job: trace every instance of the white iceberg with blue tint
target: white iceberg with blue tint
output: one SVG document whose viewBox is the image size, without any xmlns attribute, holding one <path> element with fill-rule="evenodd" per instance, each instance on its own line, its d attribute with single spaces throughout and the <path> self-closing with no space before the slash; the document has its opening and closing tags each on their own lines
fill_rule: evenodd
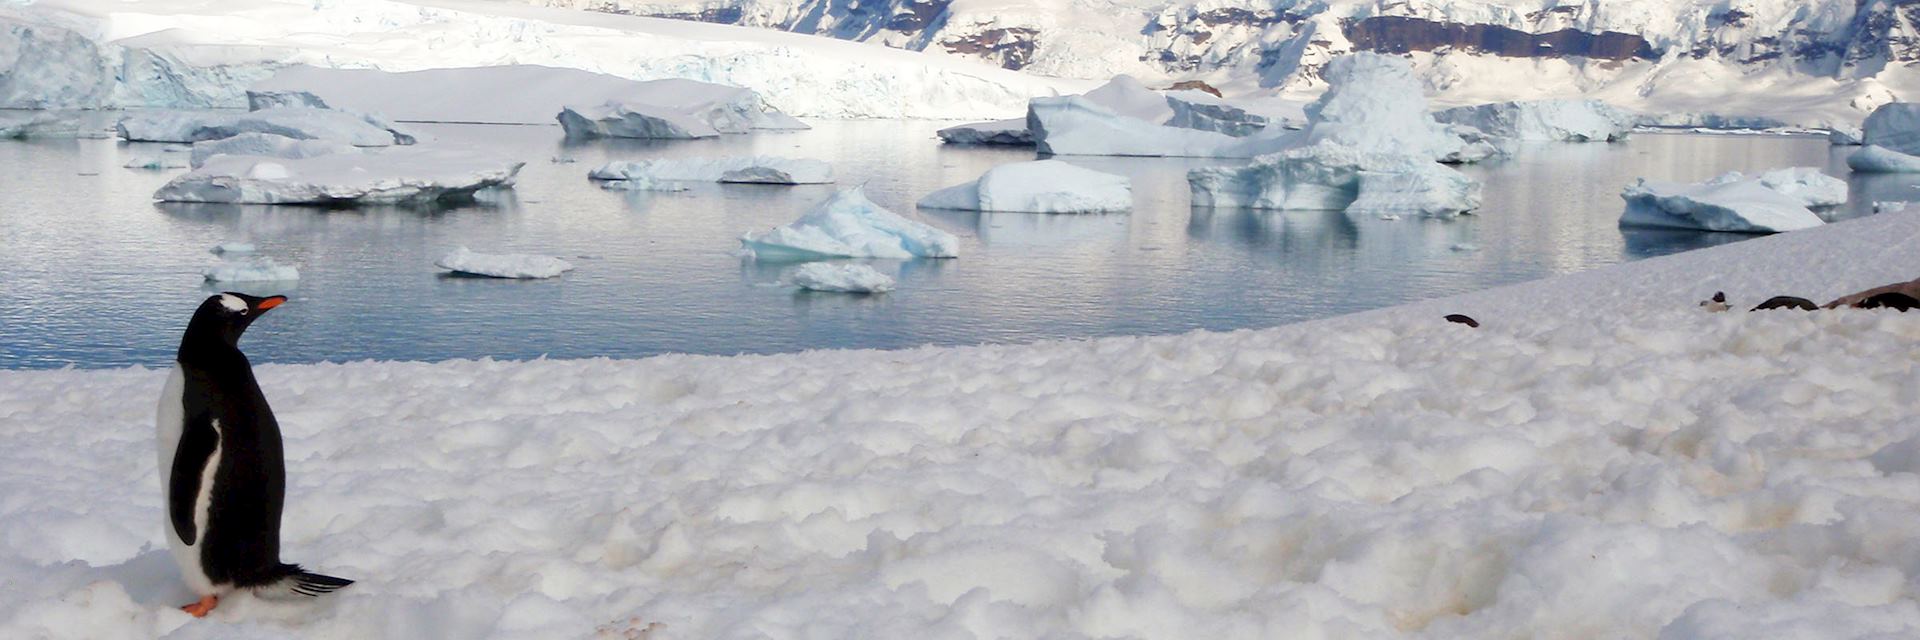
<svg viewBox="0 0 1920 640">
<path fill-rule="evenodd" d="M 1847 181 L 1826 174 L 1814 167 L 1794 167 L 1769 171 L 1760 175 L 1759 179 L 1763 185 L 1773 190 L 1797 199 L 1809 208 L 1838 206 L 1845 203 L 1850 195 Z"/>
<path fill-rule="evenodd" d="M 718 137 L 721 132 L 708 123 L 681 111 L 652 105 L 633 103 L 612 103 L 598 106 L 567 106 L 556 116 L 567 137 L 576 139 L 602 137 L 654 139 L 695 139 Z"/>
<path fill-rule="evenodd" d="M 1548 99 L 1544 100 L 1515 101 L 1460 107 L 1438 111 L 1433 115 L 1438 122 L 1469 126 L 1496 137 L 1527 141 L 1604 142 L 1626 140 L 1636 123 L 1636 117 L 1630 113 L 1599 100 Z"/>
<path fill-rule="evenodd" d="M 974 181 L 932 192 L 918 202 L 918 207 L 935 209 L 1043 213 L 1096 213 L 1126 211 L 1133 207 L 1129 180 L 1125 177 L 1082 168 L 1059 159 L 1005 164 L 994 167 Z"/>
<path fill-rule="evenodd" d="M 1853 171 L 1865 173 L 1920 173 L 1920 156 L 1914 156 L 1880 146 L 1868 144 L 1848 157 L 1847 164 Z"/>
<path fill-rule="evenodd" d="M 1905 103 L 1897 102 L 1883 105 L 1874 110 L 1863 123 L 1861 141 L 1864 147 L 1847 158 L 1849 167 L 1856 171 L 1875 173 L 1920 173 L 1920 103 Z"/>
<path fill-rule="evenodd" d="M 359 153 L 359 147 L 326 140 L 301 140 L 275 134 L 249 132 L 221 139 L 196 142 L 192 145 L 190 167 L 199 168 L 210 158 L 218 154 L 295 159 L 340 153 Z"/>
<path fill-rule="evenodd" d="M 395 132 L 370 123 L 363 116 L 345 112 L 304 107 L 275 107 L 249 112 L 205 111 L 158 111 L 135 113 L 123 117 L 116 126 L 120 137 L 132 141 L 175 142 L 187 143 L 232 137 L 244 133 L 269 133 L 302 140 L 324 140 L 362 147 L 379 147 L 411 143 L 411 138 L 397 139 Z"/>
<path fill-rule="evenodd" d="M 223 261 L 202 271 L 205 281 L 218 283 L 229 282 L 261 282 L 298 280 L 300 276 L 296 267 L 289 265 L 281 265 L 266 257 L 252 257 L 243 259 Z"/>
<path fill-rule="evenodd" d="M 320 205 L 397 204 L 418 205 L 469 198 L 480 189 L 510 186 L 523 164 L 469 151 L 406 147 L 360 153 L 340 153 L 301 158 L 275 158 L 225 154 L 210 156 L 201 167 L 177 177 L 157 191 L 153 197 L 160 201 L 250 204 L 307 204 Z"/>
<path fill-rule="evenodd" d="M 827 292 L 864 293 L 878 293 L 892 290 L 895 286 L 895 280 L 870 266 L 862 264 L 838 264 L 823 262 L 810 262 L 789 270 L 786 280 L 793 285 L 807 290 Z"/>
<path fill-rule="evenodd" d="M 832 167 L 828 162 L 811 159 L 799 159 L 770 156 L 737 156 L 717 158 L 662 159 L 636 161 L 613 161 L 592 170 L 588 177 L 612 188 L 624 188 L 617 182 L 640 181 L 650 184 L 681 182 L 757 183 L 762 184 L 822 184 L 834 182 Z"/>
<path fill-rule="evenodd" d="M 763 232 L 744 234 L 741 239 L 743 251 L 754 258 L 765 260 L 811 260 L 837 258 L 880 258 L 884 259 L 949 258 L 958 256 L 958 239 L 952 234 L 902 217 L 871 202 L 859 187 L 841 190 L 792 223 Z"/>
<path fill-rule="evenodd" d="M 1443 162 L 1473 162 L 1495 155 L 1494 148 L 1483 142 L 1465 140 L 1450 127 L 1435 120 L 1419 81 L 1414 77 L 1411 63 L 1404 58 L 1364 52 L 1341 56 L 1329 62 L 1321 72 L 1330 88 L 1304 110 L 1309 124 L 1304 136 L 1305 144 L 1333 143 L 1375 153 L 1394 154 Z M 1271 133 L 1250 137 L 1247 144 L 1258 150 L 1266 138 L 1284 138 L 1288 133 Z"/>
<path fill-rule="evenodd" d="M 486 254 L 473 252 L 462 245 L 436 261 L 436 266 L 461 274 L 508 279 L 536 279 L 556 277 L 575 268 L 568 262 L 556 257 L 525 254 Z"/>
<path fill-rule="evenodd" d="M 1480 207 L 1480 183 L 1460 172 L 1427 159 L 1395 154 L 1367 152 L 1340 145 L 1322 143 L 1257 158 L 1252 164 L 1240 167 L 1216 167 L 1190 170 L 1188 177 L 1193 207 L 1242 207 L 1264 209 L 1332 210 L 1389 215 L 1454 216 Z"/>
<path fill-rule="evenodd" d="M 1218 132 L 1171 127 L 1121 113 L 1084 96 L 1034 98 L 1029 103 L 1027 125 L 1038 151 L 1042 154 L 1168 157 L 1235 157 L 1229 149 L 1241 140 Z"/>
<path fill-rule="evenodd" d="M 1776 190 L 1757 178 L 1748 178 L 1735 171 L 1703 183 L 1693 184 L 1654 182 L 1641 179 L 1621 193 L 1628 206 L 1620 219 L 1620 226 L 1751 233 L 1769 233 L 1800 230 L 1824 225 L 1824 221 L 1807 207 L 1805 199 Z"/>
</svg>

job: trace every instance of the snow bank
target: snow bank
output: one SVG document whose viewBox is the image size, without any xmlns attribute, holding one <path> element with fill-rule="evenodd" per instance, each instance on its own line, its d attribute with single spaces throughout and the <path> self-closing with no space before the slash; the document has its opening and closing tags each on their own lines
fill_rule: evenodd
<svg viewBox="0 0 1920 640">
<path fill-rule="evenodd" d="M 943 142 L 952 144 L 1025 146 L 1035 144 L 1025 118 L 1016 118 L 965 124 L 941 129 L 936 132 Z"/>
<path fill-rule="evenodd" d="M 1265 209 L 1341 210 L 1357 213 L 1451 217 L 1480 207 L 1480 184 L 1461 172 L 1418 157 L 1361 151 L 1335 144 L 1323 143 L 1261 157 L 1244 167 L 1213 167 L 1190 170 L 1188 177 L 1193 207 L 1243 207 Z"/>
<path fill-rule="evenodd" d="M 588 177 L 612 188 L 623 188 L 618 182 L 641 181 L 649 185 L 676 182 L 760 183 L 767 184 L 825 184 L 833 182 L 832 166 L 827 162 L 811 159 L 797 159 L 772 156 L 735 156 L 718 158 L 661 159 L 638 161 L 612 161 L 591 171 Z"/>
<path fill-rule="evenodd" d="M 461 246 L 439 259 L 435 265 L 459 274 L 509 279 L 535 279 L 556 277 L 575 268 L 570 263 L 559 258 L 547 256 L 520 254 L 483 254 L 470 251 L 467 247 Z"/>
<path fill-rule="evenodd" d="M 306 158 L 339 153 L 359 153 L 359 148 L 351 145 L 325 140 L 298 140 L 277 134 L 248 132 L 225 138 L 195 142 L 192 146 L 190 167 L 199 168 L 209 159 L 220 154 L 291 159 Z"/>
<path fill-rule="evenodd" d="M 1634 115 L 1599 100 L 1568 100 L 1564 99 L 1502 102 L 1442 110 L 1433 114 L 1438 122 L 1471 126 L 1493 136 L 1529 141 L 1612 142 L 1626 139 L 1638 120 Z"/>
<path fill-rule="evenodd" d="M 1806 206 L 1810 199 L 1828 197 L 1795 181 L 1799 172 L 1773 172 L 1773 185 L 1783 185 L 1798 196 L 1777 190 L 1762 178 L 1748 178 L 1735 171 L 1700 184 L 1652 182 L 1641 179 L 1621 193 L 1628 204 L 1619 224 L 1624 227 L 1670 228 L 1753 233 L 1769 233 L 1798 230 L 1820 226 L 1825 222 Z"/>
<path fill-rule="evenodd" d="M 957 257 L 958 239 L 950 233 L 903 218 L 878 206 L 866 198 L 859 187 L 841 190 L 791 224 L 757 234 L 749 233 L 742 236 L 743 251 L 757 259 L 768 260 L 809 260 L 829 258 L 871 258 L 894 259 Z"/>
<path fill-rule="evenodd" d="M 382 147 L 396 144 L 396 133 L 369 123 L 364 117 L 346 112 L 302 107 L 276 107 L 257 111 L 244 112 L 154 111 L 131 114 L 121 119 L 116 128 L 121 138 L 131 141 L 178 142 L 187 143 L 232 137 L 244 133 L 266 133 L 302 140 L 324 140 L 362 147 Z"/>
<path fill-rule="evenodd" d="M 290 265 L 279 265 L 270 258 L 264 257 L 252 257 L 243 259 L 223 261 L 202 271 L 205 281 L 218 283 L 229 282 L 250 282 L 291 281 L 299 279 L 298 269 Z"/>
<path fill-rule="evenodd" d="M 173 609 L 188 600 L 163 544 L 164 501 L 154 482 L 153 398 L 167 374 L 158 369 L 0 371 L 0 608 L 0 636 L 12 638 L 747 637 L 1352 638 L 1895 638 L 1920 634 L 1920 606 L 1908 584 L 1920 546 L 1920 498 L 1910 405 L 1920 361 L 1907 356 L 1920 335 L 1911 313 L 1849 311 L 1702 314 L 1692 303 L 1719 288 L 1740 303 L 1786 292 L 1820 300 L 1920 274 L 1920 216 L 1873 217 L 1405 307 L 1266 330 L 977 347 L 813 352 L 773 356 L 257 366 L 281 422 L 289 460 L 284 555 L 362 582 L 320 602 L 276 603 L 237 593 L 201 622 Z M 1455 311 L 1483 320 L 1478 330 L 1440 320 Z"/>
<path fill-rule="evenodd" d="M 879 293 L 894 290 L 895 280 L 868 265 L 860 264 L 836 264 L 821 262 L 812 262 L 795 267 L 788 272 L 787 279 L 793 285 L 810 291 L 861 293 Z"/>
<path fill-rule="evenodd" d="M 1125 177 L 1082 168 L 1060 160 L 1044 160 L 999 165 L 989 170 L 976 180 L 936 191 L 922 198 L 917 205 L 924 208 L 983 211 L 1046 213 L 1096 213 L 1125 211 L 1132 209 L 1132 197 L 1129 180 Z"/>
<path fill-rule="evenodd" d="M 1920 156 L 1911 155 L 1874 145 L 1869 144 L 1847 157 L 1847 165 L 1856 172 L 1871 173 L 1920 173 Z"/>
<path fill-rule="evenodd" d="M 324 155 L 304 158 L 269 158 L 235 155 L 210 156 L 201 167 L 177 177 L 156 192 L 154 198 L 162 201 L 255 204 L 314 204 L 318 205 L 395 204 L 418 205 L 470 197 L 476 190 L 510 185 L 523 163 L 495 159 L 469 151 L 407 147 L 374 152 Z"/>
</svg>

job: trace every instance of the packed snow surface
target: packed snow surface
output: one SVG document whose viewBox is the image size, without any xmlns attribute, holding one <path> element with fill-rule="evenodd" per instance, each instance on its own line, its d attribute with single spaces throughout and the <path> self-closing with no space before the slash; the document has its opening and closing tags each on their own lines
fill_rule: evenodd
<svg viewBox="0 0 1920 640">
<path fill-rule="evenodd" d="M 865 264 L 839 264 L 824 262 L 809 262 L 790 269 L 787 280 L 795 286 L 812 291 L 858 293 L 877 293 L 891 291 L 895 286 L 895 279 Z"/>
<path fill-rule="evenodd" d="M 461 274 L 510 279 L 535 279 L 556 277 L 575 268 L 563 259 L 549 256 L 521 254 L 490 254 L 476 253 L 463 246 L 455 249 L 438 260 L 436 266 Z"/>
<path fill-rule="evenodd" d="M 918 202 L 919 207 L 936 209 L 1044 213 L 1099 213 L 1125 211 L 1133 208 L 1130 181 L 1125 177 L 1087 169 L 1059 160 L 1043 160 L 999 165 L 987 171 L 976 180 L 930 193 Z"/>
<path fill-rule="evenodd" d="M 265 133 L 303 140 L 321 140 L 361 147 L 382 147 L 397 144 L 394 132 L 368 122 L 364 117 L 346 112 L 305 107 L 275 107 L 256 111 L 186 111 L 162 110 L 133 113 L 122 118 L 117 127 L 120 136 L 130 141 L 178 142 L 186 143 L 227 138 L 246 133 Z"/>
<path fill-rule="evenodd" d="M 287 439 L 288 485 L 282 556 L 360 582 L 324 600 L 278 603 L 236 593 L 203 621 L 174 609 L 189 600 L 162 542 L 163 499 L 154 481 L 153 403 L 167 374 L 163 369 L 0 371 L 0 636 L 12 638 L 506 637 L 1597 638 L 1899 638 L 1920 635 L 1920 427 L 1909 410 L 1920 397 L 1920 317 L 1888 311 L 1704 313 L 1693 304 L 1720 289 L 1740 306 L 1785 293 L 1821 300 L 1920 275 L 1920 215 L 1883 215 L 1433 302 L 1266 330 L 972 347 L 728 357 L 664 356 L 640 360 L 389 362 L 256 367 Z M 1477 317 L 1479 330 L 1440 321 L 1447 312 Z M 270 314 L 251 331 L 274 331 Z"/>
<path fill-rule="evenodd" d="M 357 153 L 359 148 L 347 144 L 325 140 L 300 140 L 276 134 L 248 132 L 229 137 L 192 143 L 191 166 L 197 169 L 213 156 L 225 154 L 275 158 L 298 159 L 340 153 Z"/>
<path fill-rule="evenodd" d="M 230 260 L 226 260 L 207 268 L 202 272 L 205 280 L 209 282 L 246 282 L 291 281 L 300 279 L 297 267 L 289 265 L 281 265 L 269 258 L 261 256 Z"/>
<path fill-rule="evenodd" d="M 1433 115 L 1439 122 L 1471 126 L 1493 136 L 1528 141 L 1607 142 L 1625 140 L 1637 122 L 1634 115 L 1598 100 L 1557 99 L 1553 100 L 1513 101 L 1441 110 Z"/>
<path fill-rule="evenodd" d="M 684 182 L 757 183 L 774 184 L 819 184 L 832 183 L 834 179 L 831 164 L 821 160 L 788 158 L 773 156 L 732 156 L 716 158 L 657 159 L 638 161 L 612 161 L 589 172 L 589 178 L 617 188 L 622 186 L 610 183 L 637 181 L 649 184 Z"/>
<path fill-rule="evenodd" d="M 1798 230 L 1822 225 L 1825 221 L 1808 208 L 1810 202 L 1830 198 L 1830 186 L 1821 186 L 1826 180 L 1803 181 L 1812 177 L 1795 169 L 1770 173 L 1758 178 L 1749 178 L 1738 172 L 1731 172 L 1703 183 L 1691 184 L 1652 182 L 1642 179 L 1626 188 L 1621 195 L 1628 204 L 1619 224 L 1624 227 L 1670 228 L 1752 233 L 1768 233 Z M 1838 200 L 1844 201 L 1844 184 Z M 1813 176 L 1826 177 L 1811 169 Z"/>
<path fill-rule="evenodd" d="M 300 158 L 218 155 L 209 157 L 201 167 L 173 179 L 153 195 L 160 201 L 260 204 L 424 204 L 468 197 L 482 188 L 510 186 L 523 163 L 492 158 L 483 153 L 451 149 L 405 147 L 360 153 L 339 153 Z"/>
<path fill-rule="evenodd" d="M 904 218 L 871 202 L 858 186 L 841 190 L 790 224 L 763 232 L 746 234 L 741 238 L 743 251 L 761 260 L 811 260 L 835 258 L 871 258 L 894 259 L 958 257 L 958 239 L 948 232 Z"/>
<path fill-rule="evenodd" d="M 1410 215 L 1449 217 L 1479 208 L 1482 186 L 1467 175 L 1423 157 L 1363 151 L 1329 142 L 1260 157 L 1246 166 L 1197 168 L 1188 172 L 1191 203 L 1198 207 L 1244 207 L 1262 209 L 1335 210 L 1391 216 Z"/>
</svg>

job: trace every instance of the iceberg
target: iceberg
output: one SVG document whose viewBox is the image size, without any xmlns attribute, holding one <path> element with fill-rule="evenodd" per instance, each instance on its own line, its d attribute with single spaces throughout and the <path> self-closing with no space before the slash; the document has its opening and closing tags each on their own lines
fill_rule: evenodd
<svg viewBox="0 0 1920 640">
<path fill-rule="evenodd" d="M 856 293 L 879 293 L 892 290 L 895 286 L 895 280 L 870 266 L 862 264 L 833 264 L 821 262 L 812 262 L 793 268 L 788 274 L 787 279 L 792 285 L 811 291 Z"/>
<path fill-rule="evenodd" d="M 1254 113 L 1221 98 L 1205 92 L 1189 90 L 1167 93 L 1164 100 L 1172 108 L 1172 114 L 1166 122 L 1166 126 L 1216 132 L 1235 137 L 1249 136 L 1263 131 L 1272 122 L 1268 117 Z"/>
<path fill-rule="evenodd" d="M 1758 178 L 1748 178 L 1737 172 L 1731 172 L 1703 183 L 1693 184 L 1654 182 L 1641 179 L 1623 191 L 1622 196 L 1628 205 L 1620 221 L 1621 227 L 1644 227 L 1752 233 L 1771 233 L 1804 229 L 1823 225 L 1824 221 L 1806 206 L 1806 199 L 1778 191 Z"/>
<path fill-rule="evenodd" d="M 1824 174 L 1820 169 L 1812 167 L 1795 167 L 1769 171 L 1762 174 L 1759 179 L 1763 185 L 1773 190 L 1800 200 L 1802 204 L 1810 208 L 1838 206 L 1847 202 L 1850 188 L 1845 180 Z"/>
<path fill-rule="evenodd" d="M 657 139 L 694 139 L 718 137 L 721 131 L 689 114 L 663 107 L 631 103 L 610 103 L 605 105 L 588 107 L 565 106 L 557 117 L 567 137 L 573 139 L 601 137 Z"/>
<path fill-rule="evenodd" d="M 245 259 L 224 261 L 203 270 L 203 278 L 209 282 L 245 282 L 290 281 L 299 279 L 298 269 L 293 266 L 276 264 L 272 259 L 264 257 L 254 257 Z"/>
<path fill-rule="evenodd" d="M 276 134 L 250 132 L 224 138 L 193 143 L 190 158 L 190 166 L 197 169 L 213 156 L 225 154 L 294 159 L 306 158 L 339 153 L 359 153 L 359 148 L 346 144 L 323 140 L 299 140 Z"/>
<path fill-rule="evenodd" d="M 1920 157 L 1903 153 L 1875 145 L 1867 144 L 1847 158 L 1847 165 L 1856 172 L 1871 173 L 1920 173 Z"/>
<path fill-rule="evenodd" d="M 958 239 L 950 233 L 906 219 L 871 202 L 858 186 L 839 191 L 792 223 L 763 232 L 744 234 L 741 239 L 743 251 L 751 257 L 764 260 L 811 260 L 837 258 L 880 258 L 884 259 L 949 258 L 958 257 Z"/>
<path fill-rule="evenodd" d="M 1034 144 L 1034 139 L 1029 129 L 1025 118 L 1008 119 L 965 124 L 941 129 L 935 134 L 945 143 L 968 145 L 996 145 L 1029 146 Z"/>
<path fill-rule="evenodd" d="M 1828 130 L 1828 138 L 1831 145 L 1838 146 L 1858 146 L 1863 144 L 1864 131 L 1860 128 L 1854 127 L 1835 127 Z"/>
<path fill-rule="evenodd" d="M 1216 132 L 1169 127 L 1125 115 L 1083 96 L 1034 98 L 1029 103 L 1027 125 L 1039 153 L 1057 155 L 1142 156 L 1157 157 L 1217 157 L 1232 154 L 1223 152 L 1241 139 Z"/>
<path fill-rule="evenodd" d="M 127 115 L 115 126 L 121 138 L 131 141 L 176 142 L 187 143 L 226 138 L 249 132 L 268 133 L 303 140 L 326 140 L 362 147 L 379 147 L 411 143 L 411 138 L 370 123 L 363 116 L 345 112 L 305 107 L 274 107 L 257 111 L 241 112 L 194 111 L 156 111 Z"/>
<path fill-rule="evenodd" d="M 123 167 L 133 169 L 160 170 L 183 168 L 187 168 L 188 163 L 168 154 L 163 154 L 156 156 L 146 156 L 136 157 L 125 163 Z"/>
<path fill-rule="evenodd" d="M 1598 100 L 1557 100 L 1514 101 L 1461 107 L 1438 111 L 1434 115 L 1437 122 L 1470 126 L 1493 136 L 1528 141 L 1609 142 L 1625 140 L 1636 124 L 1637 116 Z"/>
<path fill-rule="evenodd" d="M 632 188 L 655 190 L 648 186 L 615 184 L 638 181 L 647 185 L 680 182 L 756 183 L 767 184 L 824 184 L 833 182 L 832 166 L 827 162 L 811 159 L 796 159 L 772 156 L 739 156 L 718 158 L 662 159 L 639 161 L 613 161 L 592 170 L 588 177 L 610 188 Z"/>
<path fill-rule="evenodd" d="M 1133 208 L 1129 180 L 1125 177 L 1082 168 L 1059 159 L 1006 164 L 994 167 L 974 181 L 932 192 L 918 202 L 918 207 L 936 209 L 1042 213 L 1099 213 L 1125 211 Z"/>
<path fill-rule="evenodd" d="M 1920 156 L 1920 103 L 1897 102 L 1880 105 L 1863 122 L 1861 141 L 1865 145 L 1875 146 L 1910 156 Z"/>
<path fill-rule="evenodd" d="M 1193 207 L 1242 207 L 1262 209 L 1340 210 L 1385 216 L 1412 215 L 1451 217 L 1480 207 L 1480 184 L 1459 171 L 1424 158 L 1364 151 L 1328 142 L 1256 158 L 1254 163 L 1241 167 L 1215 167 L 1190 170 L 1188 177 Z"/>
<path fill-rule="evenodd" d="M 1495 154 L 1493 146 L 1464 139 L 1448 126 L 1436 121 L 1409 62 L 1402 58 L 1364 52 L 1341 56 L 1328 63 L 1322 72 L 1330 88 L 1304 110 L 1309 124 L 1304 137 L 1306 144 L 1330 142 L 1371 152 L 1399 154 L 1452 163 L 1479 161 Z"/>
<path fill-rule="evenodd" d="M 522 254 L 485 254 L 473 252 L 461 245 L 435 262 L 437 266 L 459 274 L 508 279 L 535 279 L 556 277 L 575 268 L 570 263 L 559 258 L 547 256 Z"/>
<path fill-rule="evenodd" d="M 422 205 L 471 197 L 476 190 L 510 185 L 524 163 L 494 159 L 467 151 L 436 149 L 400 148 L 374 152 L 324 155 L 304 158 L 274 158 L 238 155 L 210 156 L 201 167 L 177 177 L 157 191 L 154 197 L 160 201 L 253 204 L 300 204 L 323 205 L 385 204 Z"/>
<path fill-rule="evenodd" d="M 747 133 L 756 129 L 806 129 L 805 124 L 770 109 L 756 92 L 744 88 L 680 79 L 667 79 L 639 83 L 628 92 L 631 97 L 610 99 L 597 106 L 564 106 L 557 118 L 570 138 L 606 137 L 684 139 L 715 137 L 723 133 L 732 134 Z"/>
</svg>

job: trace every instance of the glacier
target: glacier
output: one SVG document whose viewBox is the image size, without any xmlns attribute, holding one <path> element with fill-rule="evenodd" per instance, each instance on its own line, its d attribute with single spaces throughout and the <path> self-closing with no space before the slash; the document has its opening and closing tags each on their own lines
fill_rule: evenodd
<svg viewBox="0 0 1920 640">
<path fill-rule="evenodd" d="M 794 286 L 810 291 L 856 293 L 880 293 L 894 290 L 896 282 L 893 278 L 865 264 L 838 264 L 823 262 L 811 262 L 789 269 L 784 278 Z"/>
<path fill-rule="evenodd" d="M 1101 213 L 1126 211 L 1132 209 L 1132 197 L 1129 180 L 1125 177 L 1087 169 L 1058 159 L 1004 164 L 990 169 L 977 179 L 967 183 L 938 190 L 923 197 L 916 205 L 922 208 L 958 210 L 1042 213 Z"/>
<path fill-rule="evenodd" d="M 884 259 L 949 258 L 958 257 L 958 239 L 948 232 L 904 218 L 871 202 L 859 186 L 841 190 L 806 213 L 793 223 L 763 232 L 745 234 L 741 238 L 743 252 L 754 259 L 774 261 L 800 261 L 837 258 L 877 258 Z"/>
<path fill-rule="evenodd" d="M 1806 206 L 1810 199 L 1797 184 L 1808 176 L 1801 173 L 1774 173 L 1771 183 L 1763 178 L 1749 178 L 1738 172 L 1731 172 L 1702 183 L 1694 184 L 1655 182 L 1642 179 L 1627 187 L 1621 194 L 1627 205 L 1619 224 L 1623 227 L 1661 228 L 1748 233 L 1772 233 L 1814 228 L 1826 223 Z M 1780 191 L 1777 187 L 1787 188 L 1791 193 Z"/>
<path fill-rule="evenodd" d="M 335 206 L 365 204 L 425 205 L 468 198 L 480 189 L 509 186 L 524 163 L 504 160 L 466 150 L 403 147 L 386 150 L 290 158 L 225 155 L 210 156 L 199 168 L 174 178 L 155 193 L 154 198 L 161 201 L 249 204 L 299 204 Z"/>
</svg>

